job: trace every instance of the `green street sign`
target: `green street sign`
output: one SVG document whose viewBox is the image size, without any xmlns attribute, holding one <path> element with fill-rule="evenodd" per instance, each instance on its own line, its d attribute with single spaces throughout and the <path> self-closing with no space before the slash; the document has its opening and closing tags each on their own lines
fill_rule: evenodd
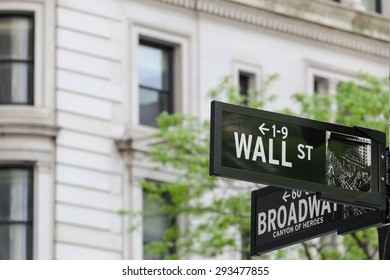
<svg viewBox="0 0 390 280">
<path fill-rule="evenodd" d="M 282 188 L 278 187 L 269 186 L 251 192 L 251 255 L 258 255 L 308 240 L 334 232 L 341 234 L 351 233 L 360 230 L 380 224 L 385 218 L 386 211 L 372 210 L 346 205 L 338 204 L 319 199 L 316 194 L 302 191 Z"/>
<path fill-rule="evenodd" d="M 385 185 L 385 134 L 379 131 L 357 127 L 349 127 L 290 116 L 213 101 L 211 105 L 210 175 L 214 175 L 229 178 L 307 191 L 317 193 L 320 198 L 340 203 L 375 209 L 382 209 L 386 208 Z"/>
</svg>

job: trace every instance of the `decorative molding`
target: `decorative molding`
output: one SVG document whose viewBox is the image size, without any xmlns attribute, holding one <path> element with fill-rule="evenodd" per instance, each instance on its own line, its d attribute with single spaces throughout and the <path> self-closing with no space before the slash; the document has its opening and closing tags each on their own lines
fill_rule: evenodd
<svg viewBox="0 0 390 280">
<path fill-rule="evenodd" d="M 148 153 L 150 151 L 150 147 L 158 143 L 154 138 L 150 138 L 147 142 L 142 144 L 142 138 L 136 139 L 129 137 L 125 137 L 115 141 L 116 146 L 122 157 L 127 168 L 128 168 L 129 180 L 135 180 L 139 182 L 142 182 L 147 179 L 166 182 L 170 182 L 176 179 L 180 172 L 169 166 L 164 166 L 150 160 Z"/>
<path fill-rule="evenodd" d="M 52 138 L 56 138 L 60 128 L 54 124 L 54 113 L 50 109 L 33 106 L 21 105 L 0 105 L 0 136 L 39 136 Z"/>
<path fill-rule="evenodd" d="M 58 126 L 45 125 L 35 124 L 31 124 L 28 123 L 24 124 L 0 124 L 0 137 L 15 135 L 20 136 L 41 136 L 45 137 L 56 138 L 57 135 L 60 129 Z"/>
<path fill-rule="evenodd" d="M 266 10 L 262 5 L 258 7 L 242 4 L 242 2 L 255 2 L 253 1 L 242 1 L 232 0 L 226 1 L 196 0 L 152 0 L 154 1 L 175 6 L 193 11 L 212 15 L 259 27 L 318 42 L 355 51 L 361 53 L 383 58 L 389 58 L 389 52 L 388 48 L 389 40 L 388 34 L 384 34 L 376 30 L 370 31 L 365 30 L 362 25 L 370 26 L 370 23 L 379 22 L 380 31 L 384 21 L 387 26 L 389 21 L 380 16 L 345 8 L 341 6 L 337 7 L 332 3 L 331 5 L 318 1 L 312 1 L 320 5 L 336 11 L 336 7 L 340 18 L 344 13 L 348 19 L 348 24 L 344 24 L 338 23 L 340 27 L 324 23 L 324 17 L 319 17 L 320 21 L 316 23 L 315 19 L 309 20 L 305 18 L 297 17 L 290 15 L 281 15 L 281 11 L 272 11 L 270 7 Z M 362 22 L 356 23 L 357 19 L 361 19 Z M 256 1 L 259 3 L 268 1 Z"/>
</svg>

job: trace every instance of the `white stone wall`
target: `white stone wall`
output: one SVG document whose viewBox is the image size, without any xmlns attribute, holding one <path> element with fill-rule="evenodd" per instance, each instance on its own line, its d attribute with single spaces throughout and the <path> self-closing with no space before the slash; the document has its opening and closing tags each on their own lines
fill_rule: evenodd
<svg viewBox="0 0 390 280">
<path fill-rule="evenodd" d="M 238 69 L 256 73 L 258 81 L 267 75 L 277 73 L 281 78 L 271 86 L 270 92 L 278 95 L 277 101 L 266 108 L 270 110 L 291 106 L 289 96 L 296 92 L 312 92 L 313 75 L 318 74 L 334 80 L 352 79 L 358 70 L 381 76 L 388 76 L 388 36 L 378 33 L 385 19 L 364 13 L 366 21 L 374 23 L 377 28 L 372 37 L 367 30 L 353 32 L 351 24 L 344 25 L 357 13 L 341 7 L 331 18 L 340 20 L 328 26 L 325 14 L 315 17 L 317 6 L 331 11 L 337 4 L 319 0 L 309 6 L 299 21 L 291 17 L 297 10 L 302 0 L 294 0 L 295 9 L 287 9 L 279 4 L 274 12 L 270 1 L 236 0 L 223 1 L 201 0 L 50 0 L 12 1 L 0 0 L 0 9 L 21 10 L 28 9 L 36 12 L 36 30 L 35 85 L 36 103 L 32 108 L 24 106 L 0 106 L 0 150 L 0 162 L 34 162 L 35 169 L 34 250 L 34 258 L 77 259 L 109 259 L 142 258 L 142 227 L 128 234 L 128 228 L 140 220 L 118 215 L 118 210 L 125 209 L 136 211 L 142 209 L 142 192 L 140 185 L 144 179 L 173 180 L 174 173 L 155 172 L 145 157 L 148 137 L 153 130 L 138 125 L 138 105 L 137 46 L 140 35 L 172 43 L 175 47 L 175 110 L 208 119 L 210 103 L 205 95 L 226 74 L 236 78 Z M 123 148 L 119 153 L 116 140 L 123 140 Z"/>
<path fill-rule="evenodd" d="M 116 212 L 124 208 L 123 183 L 124 166 L 113 141 L 123 135 L 124 119 L 121 114 L 123 96 L 126 92 L 126 81 L 123 77 L 126 30 L 123 28 L 122 13 L 122 1 L 113 1 L 101 0 L 97 1 L 59 0 L 57 5 L 56 78 L 57 122 L 61 129 L 57 139 L 56 156 L 55 259 L 124 259 L 124 229 L 123 218 Z"/>
<path fill-rule="evenodd" d="M 312 92 L 312 73 L 323 73 L 339 79 L 352 78 L 359 69 L 377 75 L 388 75 L 388 63 L 383 54 L 384 42 L 332 29 L 310 22 L 303 22 L 288 18 L 259 9 L 251 9 L 246 6 L 237 6 L 236 1 L 200 1 L 203 6 L 196 6 L 195 1 L 113 0 L 59 0 L 57 6 L 56 77 L 57 123 L 61 130 L 57 138 L 56 155 L 55 259 L 103 259 L 142 258 L 142 228 L 128 235 L 129 220 L 118 215 L 117 210 L 125 208 L 135 211 L 142 209 L 140 183 L 147 178 L 161 179 L 165 176 L 154 172 L 142 156 L 143 147 L 136 154 L 120 155 L 115 144 L 116 139 L 133 140 L 142 146 L 143 139 L 151 130 L 137 125 L 138 112 L 137 51 L 138 40 L 142 35 L 173 43 L 176 47 L 176 110 L 209 119 L 209 101 L 206 97 L 208 91 L 225 75 L 237 76 L 237 69 L 249 69 L 258 75 L 259 80 L 269 74 L 278 73 L 281 77 L 269 90 L 278 95 L 277 101 L 266 109 L 284 108 L 292 104 L 287 100 L 295 92 Z M 366 54 L 360 54 L 359 49 L 366 50 Z"/>
</svg>

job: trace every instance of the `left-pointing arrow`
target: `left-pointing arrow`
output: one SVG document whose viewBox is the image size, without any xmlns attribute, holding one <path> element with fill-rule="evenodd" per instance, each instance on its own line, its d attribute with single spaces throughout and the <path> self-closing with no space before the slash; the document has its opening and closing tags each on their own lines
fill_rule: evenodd
<svg viewBox="0 0 390 280">
<path fill-rule="evenodd" d="M 286 202 L 287 202 L 287 198 L 291 197 L 289 196 L 291 195 L 286 193 L 288 192 L 286 190 L 285 193 L 283 195 L 282 199 Z"/>
<path fill-rule="evenodd" d="M 265 131 L 269 131 L 271 129 L 264 127 L 265 125 L 265 123 L 264 123 L 258 127 L 260 131 L 264 136 L 265 134 L 264 130 Z"/>
</svg>

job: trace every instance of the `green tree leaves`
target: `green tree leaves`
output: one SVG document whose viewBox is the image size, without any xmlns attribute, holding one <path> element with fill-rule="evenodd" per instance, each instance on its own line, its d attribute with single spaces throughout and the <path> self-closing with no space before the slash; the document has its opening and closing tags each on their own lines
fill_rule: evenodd
<svg viewBox="0 0 390 280">
<path fill-rule="evenodd" d="M 159 142 L 152 147 L 149 153 L 150 158 L 161 168 L 177 174 L 177 179 L 172 182 L 159 183 L 147 182 L 142 187 L 157 200 L 166 201 L 169 197 L 169 203 L 165 203 L 160 210 L 165 216 L 180 218 L 181 223 L 167 230 L 162 241 L 149 244 L 146 249 L 149 254 L 162 255 L 169 259 L 182 258 L 199 255 L 210 259 L 226 252 L 236 252 L 243 258 L 249 258 L 250 212 L 250 186 L 225 179 L 209 176 L 209 123 L 187 115 L 162 113 L 157 120 L 159 129 L 155 136 Z M 339 84 L 337 95 L 314 94 L 310 95 L 299 93 L 293 95 L 293 101 L 297 103 L 299 111 L 294 113 L 291 109 L 284 109 L 283 112 L 323 121 L 331 121 L 350 126 L 356 125 L 387 131 L 388 121 L 388 85 L 387 78 L 379 78 L 360 73 L 357 82 L 346 82 Z M 305 243 L 300 251 L 301 257 L 317 259 L 369 259 L 375 257 L 378 246 L 375 230 L 368 230 L 344 237 L 342 243 L 336 238 L 323 238 L 316 242 Z M 268 95 L 267 91 L 270 85 L 277 80 L 278 75 L 270 75 L 263 80 L 261 88 L 249 91 L 248 95 L 240 95 L 239 90 L 230 77 L 224 77 L 216 87 L 210 90 L 210 98 L 221 99 L 231 103 L 257 108 L 261 108 L 275 99 L 275 95 Z M 279 251 L 275 257 L 286 258 L 285 251 Z M 173 254 L 170 250 L 173 246 L 177 249 Z"/>
</svg>

